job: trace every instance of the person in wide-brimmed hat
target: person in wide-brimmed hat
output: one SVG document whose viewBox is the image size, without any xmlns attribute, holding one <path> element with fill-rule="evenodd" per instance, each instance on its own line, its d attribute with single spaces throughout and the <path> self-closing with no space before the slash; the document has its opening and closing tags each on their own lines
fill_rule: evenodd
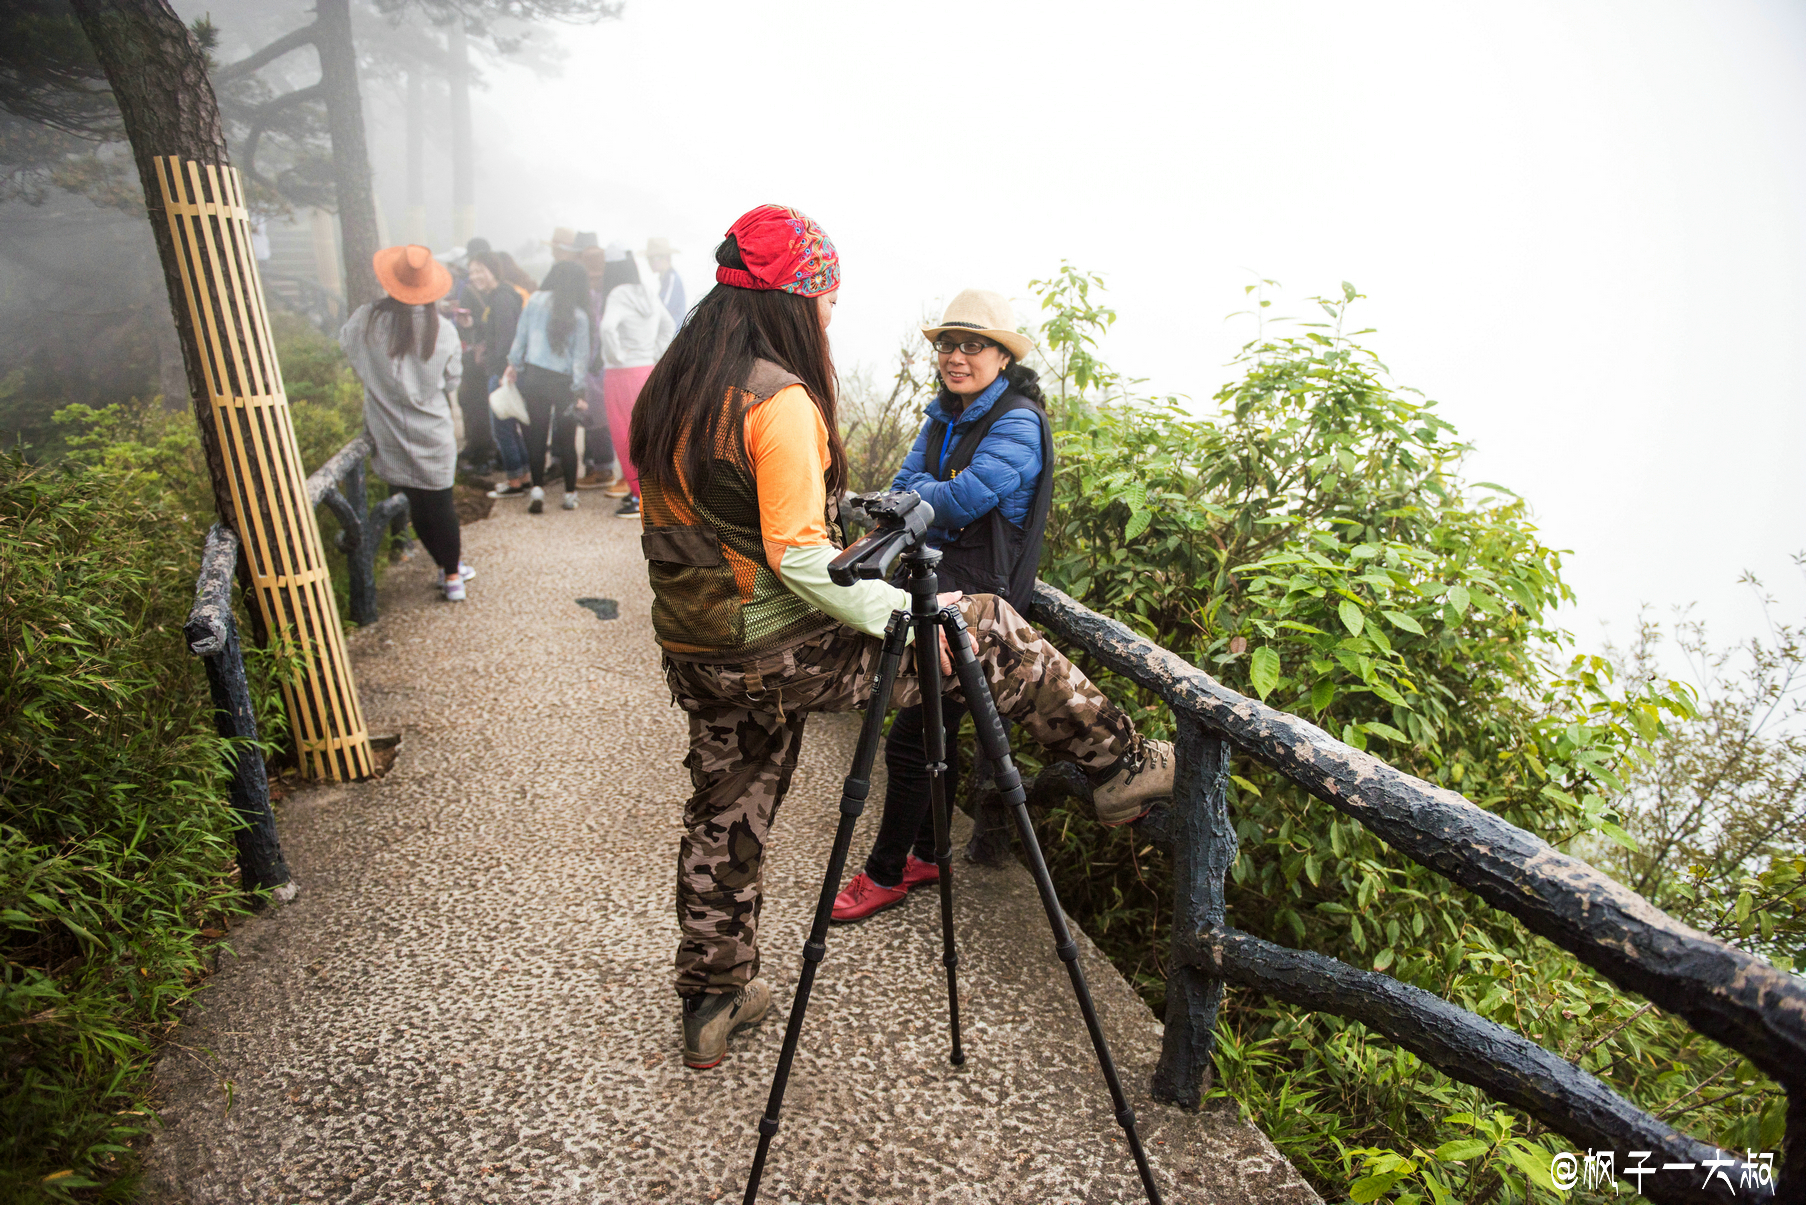
<svg viewBox="0 0 1806 1205">
<path fill-rule="evenodd" d="M 723 1060 L 733 1031 L 764 1016 L 771 994 L 759 974 L 758 928 L 766 841 L 795 769 L 808 713 L 850 711 L 870 701 L 881 638 L 894 612 L 909 609 L 905 591 L 882 580 L 835 586 L 827 568 L 839 550 L 838 501 L 849 471 L 837 420 L 835 375 L 826 332 L 842 282 L 839 255 L 819 225 L 792 208 L 766 204 L 740 217 L 715 252 L 717 286 L 699 301 L 650 375 L 632 415 L 630 453 L 641 475 L 644 553 L 654 598 L 651 616 L 673 700 L 689 717 L 691 796 L 685 805 L 675 904 L 681 935 L 676 960 L 686 1066 L 702 1071 Z M 1107 818 L 1134 818 L 1162 783 L 1151 742 L 1139 737 L 1131 720 L 1027 624 L 1004 597 L 950 593 L 940 601 L 960 606 L 977 657 L 1002 709 L 1051 754 L 1091 772 L 1096 808 Z M 913 705 L 921 690 L 913 668 L 905 668 L 887 705 Z M 944 689 L 960 689 L 949 663 Z"/>
<path fill-rule="evenodd" d="M 371 467 L 383 480 L 402 489 L 409 499 L 411 521 L 422 542 L 443 573 L 443 587 L 447 600 L 463 601 L 471 569 L 460 561 L 460 526 L 452 498 L 457 451 L 451 405 L 463 373 L 457 329 L 434 305 L 452 289 L 452 274 L 425 246 L 405 245 L 381 249 L 372 257 L 375 274 L 388 296 L 357 308 L 341 329 L 338 340 L 365 389 L 365 423 L 373 443 Z"/>
<path fill-rule="evenodd" d="M 933 508 L 935 518 L 927 542 L 943 551 L 939 570 L 941 583 L 971 595 L 1000 595 L 1018 615 L 1029 609 L 1052 491 L 1053 449 L 1037 374 L 1021 362 L 1034 349 L 1032 338 L 1019 332 L 1009 301 L 996 292 L 967 288 L 948 304 L 940 321 L 920 328 L 934 349 L 941 386 L 912 449 L 892 483 L 892 489 L 914 491 Z M 886 740 L 887 790 L 880 827 L 862 871 L 836 896 L 832 916 L 838 922 L 857 921 L 903 903 L 915 887 L 938 883 L 928 764 L 923 750 L 924 713 L 918 705 L 899 709 Z M 1096 795 L 1098 818 L 1106 824 L 1127 824 L 1145 813 L 1161 790 L 1171 790 L 1172 748 L 1162 741 L 1142 742 L 1142 790 L 1113 798 L 1101 787 Z M 942 706 L 946 748 L 956 751 L 965 704 L 949 697 Z M 950 797 L 957 788 L 960 758 L 947 757 L 946 788 Z M 975 768 L 981 782 L 992 776 L 991 766 L 981 758 Z"/>
</svg>

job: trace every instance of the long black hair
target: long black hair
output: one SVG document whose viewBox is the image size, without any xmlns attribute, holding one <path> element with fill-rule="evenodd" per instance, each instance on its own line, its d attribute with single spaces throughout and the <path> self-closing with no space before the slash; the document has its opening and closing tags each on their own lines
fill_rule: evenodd
<svg viewBox="0 0 1806 1205">
<path fill-rule="evenodd" d="M 1007 388 L 1024 396 L 1044 410 L 1046 406 L 1046 400 L 1036 371 L 1017 361 L 1012 356 L 1012 362 L 1003 372 L 1009 383 Z"/>
<path fill-rule="evenodd" d="M 367 329 L 367 338 L 374 340 L 377 329 L 376 317 L 383 314 L 389 317 L 388 355 L 393 359 L 400 359 L 416 353 L 421 360 L 430 359 L 434 353 L 440 324 L 436 307 L 410 305 L 388 295 L 374 303 L 371 321 Z M 416 312 L 425 310 L 426 321 L 419 337 L 419 346 L 416 350 Z"/>
<path fill-rule="evenodd" d="M 780 290 L 752 290 L 717 283 L 689 315 L 645 383 L 635 405 L 630 427 L 630 457 L 642 476 L 652 477 L 663 489 L 681 497 L 688 481 L 692 495 L 705 490 L 729 391 L 745 386 L 756 359 L 772 361 L 799 378 L 821 413 L 829 436 L 828 490 L 835 495 L 847 485 L 847 460 L 838 425 L 834 367 L 817 300 Z M 746 270 L 736 239 L 731 236 L 715 250 L 718 265 Z"/>
<path fill-rule="evenodd" d="M 562 353 L 568 348 L 571 335 L 576 328 L 576 311 L 580 309 L 587 313 L 589 305 L 588 275 L 578 261 L 568 260 L 553 264 L 540 286 L 540 291 L 551 293 L 551 315 L 547 328 L 548 339 L 554 350 Z"/>
<path fill-rule="evenodd" d="M 615 287 L 624 284 L 638 284 L 641 280 L 635 261 L 631 255 L 619 260 L 606 262 L 600 283 L 600 291 L 604 301 Z"/>
</svg>

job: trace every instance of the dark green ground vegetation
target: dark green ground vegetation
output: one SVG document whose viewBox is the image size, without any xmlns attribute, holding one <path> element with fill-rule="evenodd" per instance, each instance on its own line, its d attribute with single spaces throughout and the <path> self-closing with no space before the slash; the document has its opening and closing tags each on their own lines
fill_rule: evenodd
<svg viewBox="0 0 1806 1205">
<path fill-rule="evenodd" d="M 208 971 L 212 948 L 251 902 L 238 889 L 222 761 L 202 667 L 182 641 L 205 531 L 214 518 L 194 421 L 186 408 L 169 411 L 155 397 L 98 407 L 71 405 L 58 412 L 53 445 L 0 452 L 0 936 L 5 961 L 0 996 L 0 1201 L 128 1200 L 134 1188 L 132 1143 L 146 1129 L 148 1072 L 162 1039 Z M 278 340 L 304 465 L 317 466 L 361 426 L 361 393 L 333 342 L 295 318 L 277 315 Z M 262 736 L 271 751 L 281 746 L 287 728 L 272 680 L 294 663 L 250 651 Z"/>
</svg>

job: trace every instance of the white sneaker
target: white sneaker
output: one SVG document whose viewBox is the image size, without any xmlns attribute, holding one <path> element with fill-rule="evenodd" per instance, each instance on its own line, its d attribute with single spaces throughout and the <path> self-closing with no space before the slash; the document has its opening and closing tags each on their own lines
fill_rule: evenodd
<svg viewBox="0 0 1806 1205">
<path fill-rule="evenodd" d="M 475 575 L 475 569 L 466 563 L 460 562 L 459 569 L 459 574 L 461 581 L 467 582 L 473 579 Z"/>
<path fill-rule="evenodd" d="M 542 487 L 535 486 L 531 489 L 528 513 L 533 514 L 543 514 L 545 494 Z"/>
<path fill-rule="evenodd" d="M 466 596 L 464 582 L 461 577 L 456 582 L 448 579 L 443 583 L 445 597 L 447 601 L 464 601 Z"/>
<path fill-rule="evenodd" d="M 562 509 L 568 511 L 577 509 L 578 505 L 578 494 L 575 492 L 564 492 L 562 502 Z"/>
</svg>

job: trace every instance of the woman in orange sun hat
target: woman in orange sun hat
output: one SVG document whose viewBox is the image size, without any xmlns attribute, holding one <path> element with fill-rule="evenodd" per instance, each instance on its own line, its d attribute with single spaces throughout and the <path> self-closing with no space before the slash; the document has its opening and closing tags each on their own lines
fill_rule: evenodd
<svg viewBox="0 0 1806 1205">
<path fill-rule="evenodd" d="M 442 571 L 445 598 L 462 602 L 471 569 L 460 561 L 460 525 L 452 499 L 457 451 L 451 406 L 461 378 L 460 344 L 455 326 L 434 307 L 452 286 L 451 273 L 422 245 L 383 248 L 373 256 L 374 273 L 388 296 L 357 308 L 341 329 L 338 340 L 365 389 L 366 428 L 373 440 L 372 468 L 384 481 L 402 489 L 409 499 L 411 521 L 422 543 Z"/>
</svg>

